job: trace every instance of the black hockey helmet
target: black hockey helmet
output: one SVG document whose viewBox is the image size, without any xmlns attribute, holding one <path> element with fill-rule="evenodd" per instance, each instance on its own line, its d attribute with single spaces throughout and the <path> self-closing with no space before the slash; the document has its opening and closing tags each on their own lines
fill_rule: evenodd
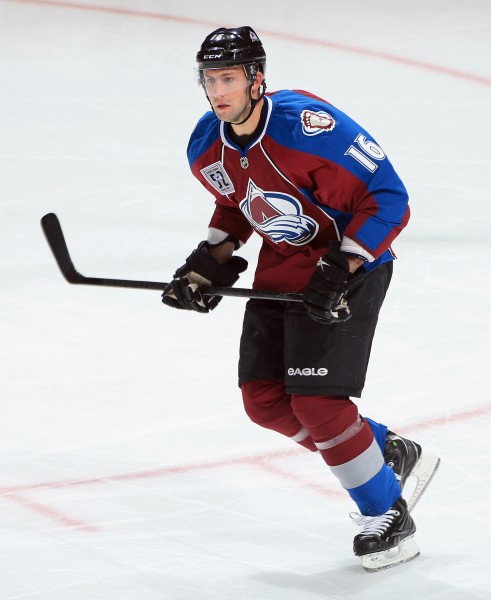
<svg viewBox="0 0 491 600">
<path fill-rule="evenodd" d="M 252 28 L 248 26 L 243 26 L 236 28 L 219 28 L 208 35 L 203 42 L 196 56 L 197 66 L 201 81 L 201 74 L 204 69 L 217 69 L 243 65 L 249 80 L 253 83 L 256 77 L 256 72 L 260 71 L 265 75 L 266 61 L 266 55 L 260 39 Z"/>
</svg>

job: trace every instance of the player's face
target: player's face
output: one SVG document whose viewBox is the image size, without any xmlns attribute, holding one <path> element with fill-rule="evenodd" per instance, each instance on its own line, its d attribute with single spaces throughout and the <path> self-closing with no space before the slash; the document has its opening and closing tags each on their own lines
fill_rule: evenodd
<svg viewBox="0 0 491 600">
<path fill-rule="evenodd" d="M 203 71 L 204 85 L 206 93 L 218 118 L 223 121 L 234 123 L 243 120 L 247 115 L 250 109 L 249 87 L 250 83 L 244 71 L 243 67 L 238 66 L 224 69 L 208 69 Z"/>
</svg>

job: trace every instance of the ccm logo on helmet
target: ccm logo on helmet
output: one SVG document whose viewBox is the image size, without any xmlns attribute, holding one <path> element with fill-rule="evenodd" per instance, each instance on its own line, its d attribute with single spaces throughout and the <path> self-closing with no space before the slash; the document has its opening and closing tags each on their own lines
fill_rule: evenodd
<svg viewBox="0 0 491 600">
<path fill-rule="evenodd" d="M 302 368 L 304 369 L 296 368 L 288 368 L 288 375 L 293 376 L 299 375 L 300 376 L 325 376 L 329 373 L 327 368 Z"/>
<path fill-rule="evenodd" d="M 204 55 L 204 60 L 210 59 L 221 58 L 222 55 L 220 54 L 207 54 L 209 55 Z"/>
</svg>

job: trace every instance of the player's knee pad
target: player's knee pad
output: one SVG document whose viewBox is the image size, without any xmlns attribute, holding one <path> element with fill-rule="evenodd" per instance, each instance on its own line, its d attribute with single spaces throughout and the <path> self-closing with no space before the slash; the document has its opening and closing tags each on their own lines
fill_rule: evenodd
<svg viewBox="0 0 491 600">
<path fill-rule="evenodd" d="M 285 391 L 283 383 L 265 380 L 258 380 L 242 383 L 241 388 L 245 412 L 253 422 L 267 428 L 276 430 L 288 435 L 289 434 L 282 430 L 281 424 L 286 420 L 294 419 L 290 404 L 290 397 Z M 289 435 L 294 435 L 295 431 Z"/>
<path fill-rule="evenodd" d="M 373 440 L 373 434 L 368 423 L 364 422 L 359 415 L 357 407 L 348 397 L 292 395 L 292 408 L 299 421 L 306 427 L 327 464 L 331 466 L 347 462 L 355 458 L 369 447 Z"/>
<path fill-rule="evenodd" d="M 358 419 L 358 410 L 355 404 L 347 397 L 341 397 L 326 395 L 306 395 L 292 394 L 291 401 L 292 410 L 299 420 L 309 431 L 314 440 L 321 439 L 329 439 L 338 435 Z"/>
</svg>

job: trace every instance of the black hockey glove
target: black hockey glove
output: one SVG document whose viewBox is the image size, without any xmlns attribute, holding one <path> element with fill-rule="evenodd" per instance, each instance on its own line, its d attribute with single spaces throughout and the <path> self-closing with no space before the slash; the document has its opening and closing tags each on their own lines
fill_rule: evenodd
<svg viewBox="0 0 491 600">
<path fill-rule="evenodd" d="M 354 273 L 350 273 L 348 259 L 346 255 L 341 251 L 339 242 L 331 242 L 327 253 L 318 260 L 316 268 L 307 287 L 304 292 L 304 305 L 309 315 L 313 320 L 325 324 L 344 322 L 351 317 L 348 301 L 358 287 L 363 283 L 365 276 L 365 271 L 362 267 Z"/>
<path fill-rule="evenodd" d="M 248 263 L 243 257 L 233 256 L 223 264 L 218 263 L 210 253 L 208 243 L 204 240 L 191 254 L 186 260 L 185 264 L 176 270 L 174 278 L 165 288 L 162 295 L 162 303 L 175 308 L 191 310 L 203 313 L 207 313 L 215 308 L 221 300 L 222 296 L 205 296 L 202 292 L 207 288 L 213 285 L 222 286 L 231 286 L 239 279 L 239 274 L 246 270 Z"/>
</svg>

